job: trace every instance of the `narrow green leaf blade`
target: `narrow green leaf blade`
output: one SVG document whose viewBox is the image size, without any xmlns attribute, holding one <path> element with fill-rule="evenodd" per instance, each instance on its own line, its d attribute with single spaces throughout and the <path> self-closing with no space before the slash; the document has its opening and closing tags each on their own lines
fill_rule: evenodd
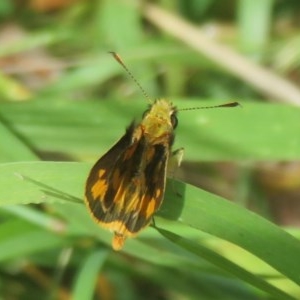
<svg viewBox="0 0 300 300">
<path fill-rule="evenodd" d="M 256 287 L 272 295 L 278 299 L 282 299 L 286 300 L 295 299 L 282 291 L 273 286 L 266 281 L 254 275 L 230 261 L 213 251 L 202 245 L 186 239 L 178 235 L 166 230 L 158 229 L 161 234 L 175 243 L 190 251 L 198 256 L 207 260 L 232 274 Z"/>
<path fill-rule="evenodd" d="M 108 253 L 107 251 L 103 250 L 91 253 L 84 261 L 82 266 L 77 275 L 73 290 L 73 294 L 72 299 L 77 300 L 81 300 L 83 299 L 88 300 L 92 300 L 98 276 L 101 269 L 106 260 Z"/>
</svg>

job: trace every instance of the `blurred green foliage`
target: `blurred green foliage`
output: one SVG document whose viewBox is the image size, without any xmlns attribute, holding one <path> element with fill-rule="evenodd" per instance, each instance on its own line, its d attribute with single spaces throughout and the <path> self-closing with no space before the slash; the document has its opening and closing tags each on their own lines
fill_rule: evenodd
<svg viewBox="0 0 300 300">
<path fill-rule="evenodd" d="M 2 206 L 0 213 L 0 294 L 3 299 L 159 299 L 299 299 L 300 244 L 298 227 L 287 232 L 268 208 L 267 194 L 258 183 L 257 171 L 265 165 L 259 161 L 272 161 L 275 165 L 287 160 L 296 170 L 284 186 L 290 193 L 298 194 L 300 176 L 294 163 L 300 156 L 299 100 L 290 105 L 290 90 L 286 92 L 287 98 L 273 99 L 268 92 L 278 87 L 271 85 L 262 90 L 250 80 L 246 81 L 221 63 L 227 57 L 220 57 L 220 61 L 208 59 L 206 53 L 194 49 L 155 26 L 147 14 L 149 1 L 102 0 L 12 1 L 1 0 L 0 5 L 0 200 Z M 139 119 L 148 104 L 142 93 L 116 61 L 108 54 L 110 50 L 117 51 L 151 98 L 164 97 L 170 99 L 178 108 L 199 107 L 239 100 L 242 108 L 180 111 L 175 147 L 185 147 L 184 165 L 175 175 L 187 183 L 169 180 L 164 203 L 155 220 L 157 228 L 148 227 L 137 238 L 128 240 L 121 253 L 114 253 L 110 247 L 112 234 L 94 224 L 83 204 L 84 182 L 92 163 L 120 137 L 132 119 Z M 298 1 L 203 0 L 177 1 L 159 0 L 154 3 L 162 10 L 189 22 L 218 45 L 225 44 L 252 64 L 265 66 L 270 72 L 296 87 L 299 83 L 299 37 L 298 18 L 300 7 Z M 210 188 L 222 198 L 190 185 L 186 182 Z M 252 77 L 246 64 L 242 66 L 236 62 L 232 64 Z M 235 175 L 231 174 L 233 167 L 222 169 L 222 160 L 234 166 Z M 263 216 L 245 209 L 249 206 L 253 208 Z M 230 198 L 238 203 L 227 202 L 224 198 Z M 174 191 L 174 182 L 180 191 Z"/>
</svg>

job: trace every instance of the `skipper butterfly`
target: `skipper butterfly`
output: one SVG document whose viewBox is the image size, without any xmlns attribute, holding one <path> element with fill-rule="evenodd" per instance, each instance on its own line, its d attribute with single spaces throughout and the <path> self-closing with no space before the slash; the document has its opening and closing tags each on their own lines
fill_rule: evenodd
<svg viewBox="0 0 300 300">
<path fill-rule="evenodd" d="M 150 104 L 150 107 L 146 110 L 140 123 L 131 122 L 125 133 L 116 144 L 103 155 L 93 166 L 87 179 L 85 193 L 85 203 L 94 220 L 103 227 L 113 231 L 114 235 L 112 243 L 113 250 L 120 250 L 123 246 L 127 237 L 134 237 L 141 230 L 149 225 L 155 212 L 160 208 L 164 195 L 168 168 L 175 165 L 170 163 L 173 156 L 179 158 L 183 156 L 183 149 L 173 152 L 171 148 L 174 141 L 174 131 L 177 125 L 177 109 L 172 103 L 164 99 L 158 99 Z M 143 89 L 116 52 L 110 52 L 113 56 L 123 67 L 139 87 L 146 98 L 149 98 Z M 226 107 L 238 106 L 237 101 L 221 105 L 201 108 Z"/>
</svg>

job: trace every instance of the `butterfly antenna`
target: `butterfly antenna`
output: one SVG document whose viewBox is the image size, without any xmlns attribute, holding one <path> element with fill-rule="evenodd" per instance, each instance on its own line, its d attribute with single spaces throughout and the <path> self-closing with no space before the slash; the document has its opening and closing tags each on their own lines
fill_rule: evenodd
<svg viewBox="0 0 300 300">
<path fill-rule="evenodd" d="M 125 64 L 121 58 L 117 53 L 113 51 L 109 51 L 109 52 L 120 65 L 124 68 L 127 73 L 135 83 L 138 87 L 142 93 L 145 98 L 151 103 L 152 103 L 151 99 L 150 98 L 144 89 L 141 85 L 137 80 L 135 77 Z"/>
<path fill-rule="evenodd" d="M 225 104 L 209 106 L 201 107 L 196 107 L 188 108 L 178 109 L 178 111 L 194 110 L 201 109 L 206 109 L 217 108 L 221 108 L 232 107 L 241 106 L 240 103 L 236 102 L 232 102 L 228 103 L 225 103 Z"/>
</svg>

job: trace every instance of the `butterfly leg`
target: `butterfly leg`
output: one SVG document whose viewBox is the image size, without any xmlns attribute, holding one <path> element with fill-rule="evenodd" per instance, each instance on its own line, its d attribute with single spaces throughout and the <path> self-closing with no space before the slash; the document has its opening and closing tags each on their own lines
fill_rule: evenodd
<svg viewBox="0 0 300 300">
<path fill-rule="evenodd" d="M 184 153 L 184 148 L 180 148 L 172 152 L 171 156 L 169 159 L 167 169 L 167 175 L 169 178 L 174 179 L 176 171 L 177 171 L 180 166 Z M 177 192 L 173 181 L 172 182 L 172 187 L 176 194 L 181 197 L 181 195 Z"/>
<path fill-rule="evenodd" d="M 180 148 L 172 152 L 168 162 L 167 171 L 167 173 L 168 177 L 173 178 L 177 170 L 180 166 L 183 156 L 184 152 L 184 148 Z"/>
</svg>

